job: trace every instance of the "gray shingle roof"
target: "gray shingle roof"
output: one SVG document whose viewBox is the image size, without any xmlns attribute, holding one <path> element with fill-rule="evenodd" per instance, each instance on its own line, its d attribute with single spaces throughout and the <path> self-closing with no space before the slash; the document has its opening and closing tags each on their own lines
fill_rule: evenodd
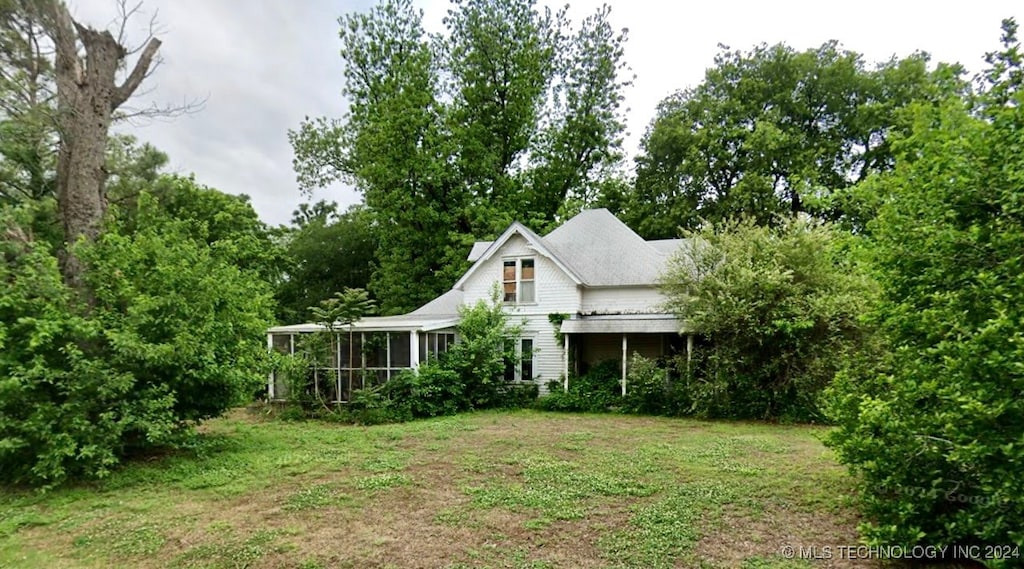
<svg viewBox="0 0 1024 569">
<path fill-rule="evenodd" d="M 687 240 L 685 239 L 661 239 L 659 240 L 650 240 L 646 242 L 664 255 L 671 255 L 680 249 Z"/>
<path fill-rule="evenodd" d="M 493 241 L 478 241 L 473 244 L 471 251 L 468 256 L 467 261 L 474 262 L 481 258 L 488 248 L 492 245 Z"/>
<path fill-rule="evenodd" d="M 656 283 L 670 255 L 669 250 L 675 250 L 683 240 L 668 240 L 655 244 L 645 241 L 606 209 L 585 210 L 545 236 L 542 240 L 564 263 L 572 268 L 588 286 L 613 286 L 652 285 Z M 678 241 L 673 248 L 668 241 Z"/>
<path fill-rule="evenodd" d="M 458 308 L 463 304 L 463 290 L 452 289 L 410 313 L 410 315 L 421 316 L 454 316 L 458 315 Z"/>
</svg>

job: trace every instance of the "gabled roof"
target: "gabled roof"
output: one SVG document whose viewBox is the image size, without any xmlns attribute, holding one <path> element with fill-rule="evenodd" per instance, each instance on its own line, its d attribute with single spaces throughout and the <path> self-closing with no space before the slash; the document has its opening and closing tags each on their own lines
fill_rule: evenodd
<svg viewBox="0 0 1024 569">
<path fill-rule="evenodd" d="M 656 284 L 669 256 L 663 252 L 669 250 L 665 244 L 654 245 L 644 240 L 610 212 L 604 208 L 583 211 L 544 237 L 544 242 L 564 263 L 573 268 L 587 286 L 631 286 Z"/>
<path fill-rule="evenodd" d="M 496 241 L 475 241 L 467 259 L 475 263 L 454 287 L 459 288 L 481 263 L 492 257 L 513 234 L 520 234 L 529 241 L 532 247 L 553 260 L 578 284 L 594 287 L 615 286 L 648 286 L 656 284 L 669 258 L 683 247 L 687 239 L 668 239 L 645 241 L 609 211 L 603 208 L 583 211 L 541 238 L 518 222 L 513 223 Z"/>
<path fill-rule="evenodd" d="M 499 237 L 490 244 L 469 269 L 454 285 L 453 289 L 460 289 L 473 273 L 488 260 L 513 236 L 518 234 L 524 238 L 534 250 L 550 259 L 561 269 L 577 284 L 585 284 L 579 276 L 571 267 L 566 265 L 548 246 L 539 236 L 516 220 Z M 473 248 L 476 249 L 476 243 Z"/>
<path fill-rule="evenodd" d="M 671 255 L 677 252 L 689 240 L 685 239 L 677 239 L 670 239 L 648 240 L 647 243 L 663 254 L 667 255 Z"/>
<path fill-rule="evenodd" d="M 460 290 L 452 289 L 410 313 L 410 316 L 458 316 L 458 310 L 463 302 L 463 292 Z"/>
<path fill-rule="evenodd" d="M 467 259 L 471 262 L 477 261 L 486 251 L 494 241 L 476 241 L 473 245 Z"/>
</svg>

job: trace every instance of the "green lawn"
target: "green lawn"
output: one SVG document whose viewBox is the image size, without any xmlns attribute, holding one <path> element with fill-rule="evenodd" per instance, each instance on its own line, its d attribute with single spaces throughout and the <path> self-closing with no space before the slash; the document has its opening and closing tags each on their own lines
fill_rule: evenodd
<svg viewBox="0 0 1024 569">
<path fill-rule="evenodd" d="M 271 567 L 276 568 L 363 567 L 686 567 L 761 568 L 875 566 L 869 563 L 788 561 L 779 554 L 782 546 L 838 546 L 858 543 L 847 475 L 820 442 L 821 428 L 602 415 L 549 414 L 537 412 L 487 412 L 399 425 L 365 427 L 263 420 L 261 415 L 239 410 L 229 417 L 210 422 L 195 452 L 135 463 L 101 483 L 45 493 L 0 491 L 0 567 Z"/>
</svg>

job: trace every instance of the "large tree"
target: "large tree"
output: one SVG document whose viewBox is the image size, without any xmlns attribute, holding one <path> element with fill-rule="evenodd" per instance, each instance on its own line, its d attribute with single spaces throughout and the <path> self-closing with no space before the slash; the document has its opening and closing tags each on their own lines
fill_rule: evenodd
<svg viewBox="0 0 1024 569">
<path fill-rule="evenodd" d="M 1024 546 L 1024 487 L 1024 398 L 1024 200 L 1024 67 L 1014 21 L 1004 22 L 1004 50 L 989 55 L 980 93 L 967 101 L 954 97 L 938 105 L 916 105 L 911 134 L 897 145 L 895 170 L 868 179 L 873 191 L 886 197 L 871 227 L 871 261 L 883 296 L 868 316 L 878 324 L 890 351 L 886 358 L 873 358 L 843 374 L 834 389 L 833 416 L 839 426 L 830 439 L 840 458 L 857 474 L 868 519 L 866 536 L 875 543 L 910 545 L 981 544 L 1011 546 L 1010 555 Z"/>
<path fill-rule="evenodd" d="M 377 247 L 369 216 L 364 207 L 356 205 L 343 213 L 338 213 L 336 204 L 321 202 L 311 205 L 302 203 L 293 216 L 292 226 L 283 232 L 283 262 L 285 275 L 277 287 L 278 319 L 283 322 L 296 322 L 308 317 L 308 308 L 330 298 L 333 293 L 349 288 L 365 289 L 369 282 L 373 267 L 373 260 Z"/>
<path fill-rule="evenodd" d="M 785 45 L 760 45 L 747 52 L 723 49 L 700 84 L 664 99 L 643 141 L 633 191 L 618 201 L 625 220 L 646 237 L 673 237 L 680 226 L 695 229 L 702 219 L 716 221 L 743 214 L 769 225 L 780 215 L 807 212 L 861 228 L 867 215 L 843 190 L 872 173 L 890 169 L 893 162 L 890 141 L 892 132 L 907 130 L 902 111 L 912 101 L 941 99 L 943 94 L 964 89 L 959 68 L 941 65 L 930 71 L 928 55 L 919 53 L 870 68 L 858 53 L 840 48 L 834 41 L 802 52 Z"/>
<path fill-rule="evenodd" d="M 379 240 L 377 267 L 370 285 L 386 313 L 411 309 L 449 287 L 463 270 L 468 246 L 472 239 L 492 237 L 515 218 L 543 227 L 593 199 L 602 176 L 620 161 L 622 58 L 623 33 L 612 30 L 605 7 L 572 30 L 564 12 L 540 11 L 532 0 L 466 0 L 454 2 L 445 21 L 447 33 L 432 37 L 423 30 L 421 13 L 407 0 L 386 0 L 366 14 L 350 14 L 341 19 L 342 56 L 346 63 L 345 94 L 350 102 L 349 112 L 342 120 L 310 119 L 291 135 L 300 185 L 307 191 L 342 178 L 351 181 L 363 194 Z"/>
<path fill-rule="evenodd" d="M 91 242 L 99 233 L 107 206 L 106 189 L 106 153 L 108 132 L 115 112 L 131 97 L 150 71 L 161 42 L 155 37 L 149 38 L 132 68 L 122 80 L 118 76 L 120 71 L 126 68 L 130 51 L 123 43 L 123 37 L 116 38 L 108 31 L 100 31 L 73 20 L 65 4 L 59 0 L 46 0 L 39 3 L 47 29 L 55 47 L 54 65 L 57 89 L 57 111 L 56 118 L 60 139 L 56 182 L 59 208 L 66 239 L 70 244 L 82 237 Z M 78 288 L 83 286 L 83 266 L 73 253 L 67 252 L 62 267 L 63 275 L 69 283 Z"/>
</svg>

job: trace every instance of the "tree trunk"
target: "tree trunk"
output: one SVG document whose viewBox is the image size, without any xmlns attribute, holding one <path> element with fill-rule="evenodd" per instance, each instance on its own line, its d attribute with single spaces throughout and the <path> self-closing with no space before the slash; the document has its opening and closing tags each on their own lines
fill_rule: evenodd
<svg viewBox="0 0 1024 569">
<path fill-rule="evenodd" d="M 65 4 L 59 0 L 47 0 L 48 28 L 55 45 L 55 67 L 57 84 L 58 112 L 57 120 L 60 140 L 57 170 L 57 186 L 58 206 L 68 247 L 62 260 L 62 273 L 66 282 L 81 292 L 84 287 L 81 261 L 74 255 L 71 245 L 81 238 L 91 242 L 98 236 L 106 209 L 105 185 L 107 174 L 105 167 L 107 138 L 114 111 L 133 94 L 147 74 L 161 42 L 154 38 L 149 41 L 132 71 L 120 86 L 115 75 L 129 53 L 108 31 L 101 32 L 75 22 L 71 17 Z M 79 43 L 84 48 L 85 58 L 79 57 Z"/>
</svg>

